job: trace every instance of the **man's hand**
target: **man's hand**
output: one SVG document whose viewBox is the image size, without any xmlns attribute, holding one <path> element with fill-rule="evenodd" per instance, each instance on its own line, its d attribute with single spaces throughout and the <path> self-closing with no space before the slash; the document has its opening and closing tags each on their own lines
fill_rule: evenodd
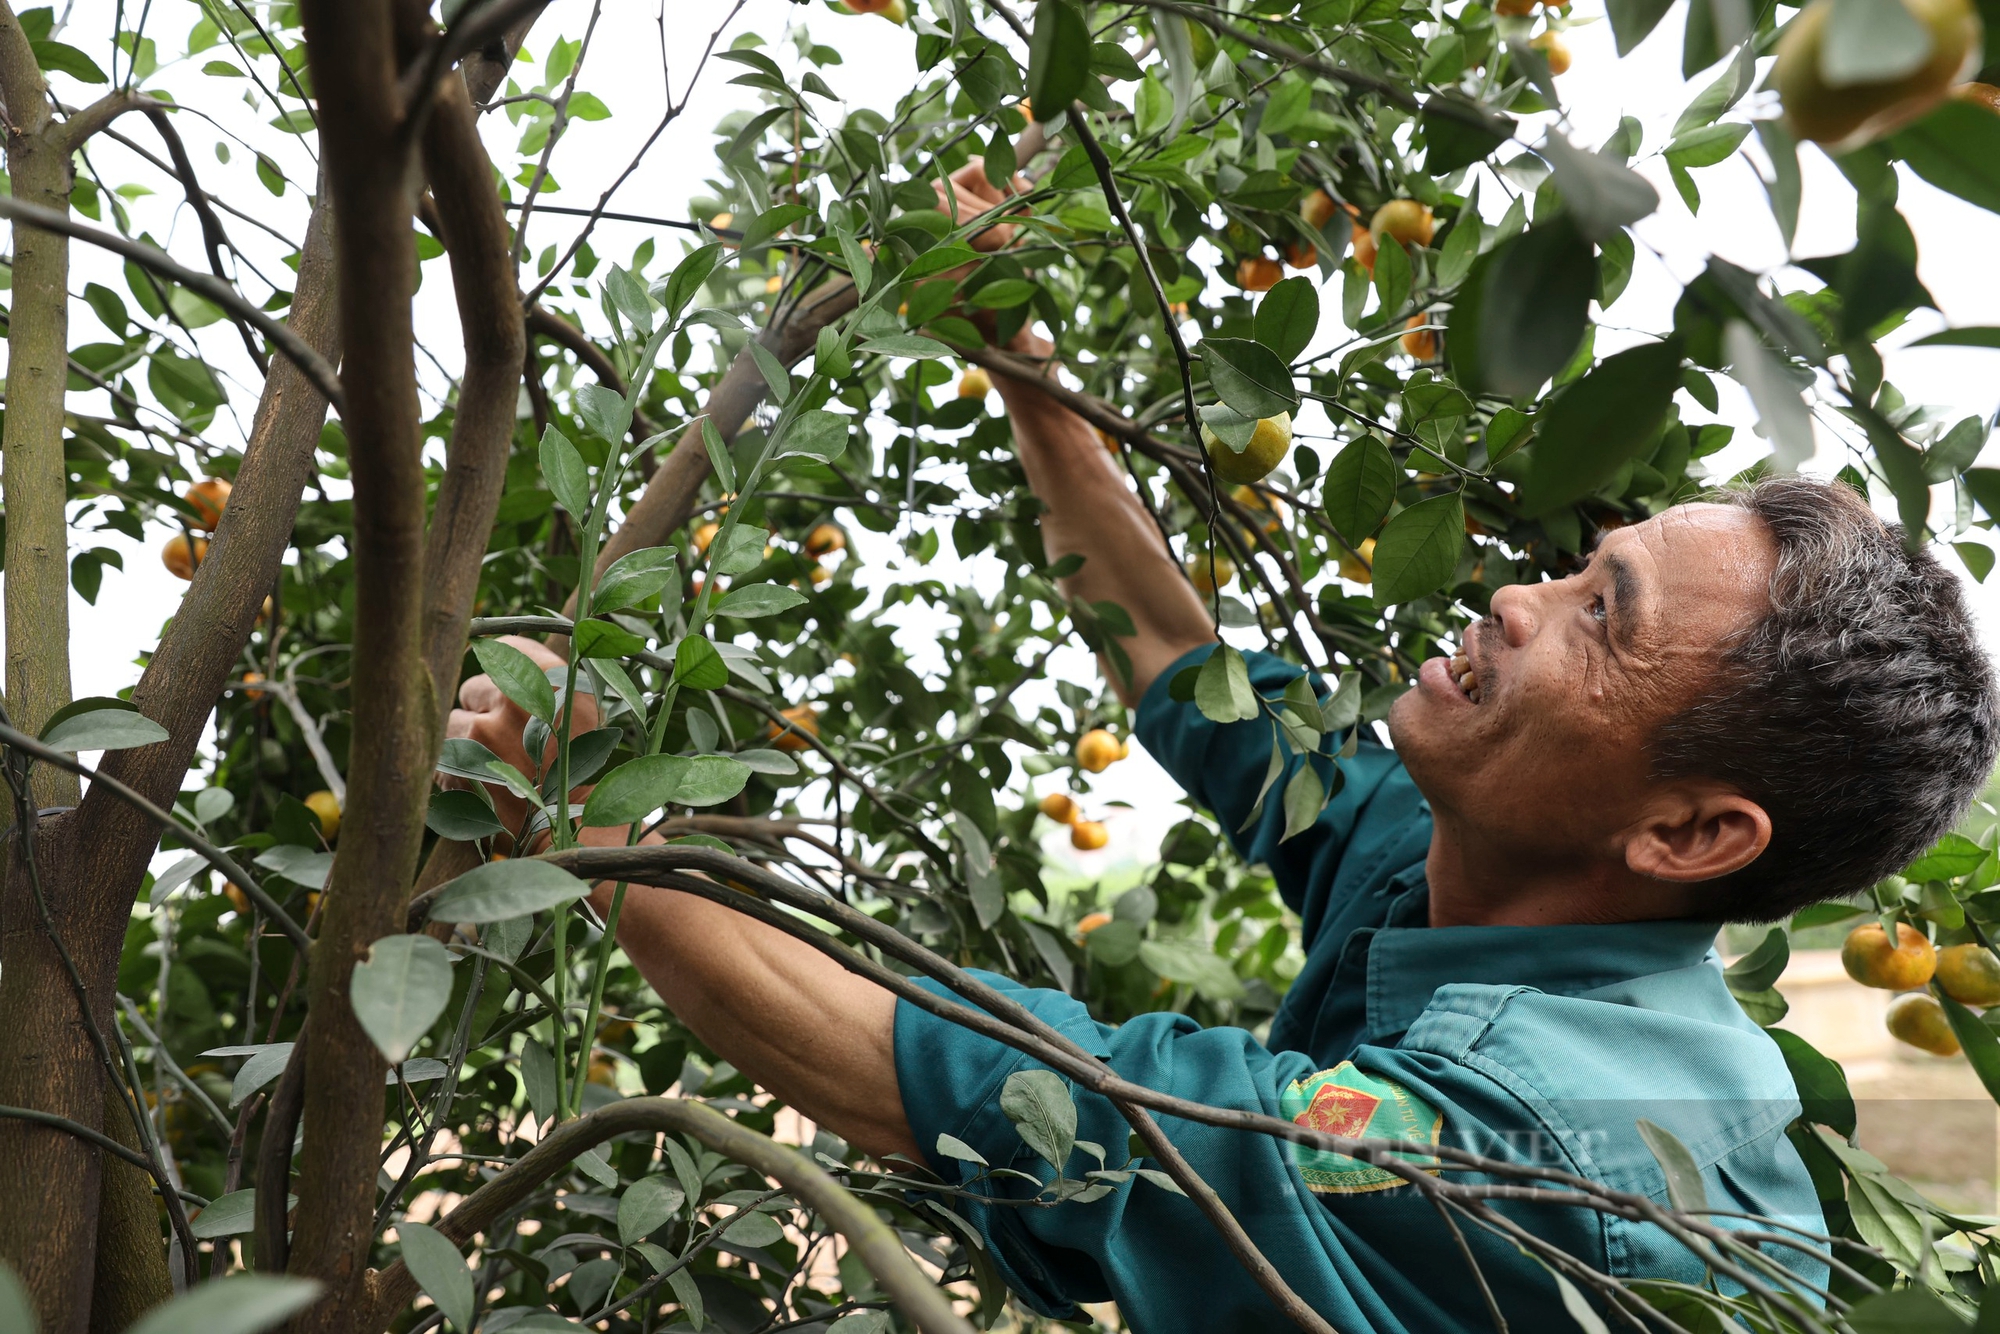
<svg viewBox="0 0 2000 1334">
<path fill-rule="evenodd" d="M 1010 196 L 1026 193 L 1030 186 L 1024 177 L 1016 175 L 1011 178 L 1008 191 L 1004 194 L 987 179 L 982 158 L 976 156 L 949 177 L 950 191 L 943 182 L 932 181 L 941 210 L 953 217 L 956 226 L 999 206 Z M 1014 223 L 996 222 L 971 236 L 970 245 L 978 252 L 989 253 L 1011 245 L 1019 229 Z"/>
<path fill-rule="evenodd" d="M 466 680 L 459 689 L 459 707 L 452 711 L 446 723 L 446 737 L 473 739 L 538 783 L 548 767 L 557 763 L 558 747 L 553 733 L 539 762 L 529 760 L 522 735 L 530 716 L 502 693 L 490 676 L 482 674 Z M 499 784 L 487 784 L 498 817 L 509 830 L 520 829 L 526 814 L 526 802 Z M 523 652 L 540 668 L 561 667 L 565 660 L 541 643 L 521 636 L 506 636 L 501 641 Z M 600 721 L 595 695 L 579 691 L 575 700 L 572 736 L 597 728 Z M 582 786 L 572 791 L 571 802 L 579 801 L 590 789 Z M 447 786 L 470 786 L 465 780 L 445 779 Z"/>
<path fill-rule="evenodd" d="M 620 916 L 618 942 L 670 1009 L 719 1055 L 805 1114 L 867 1151 L 921 1157 L 903 1112 L 893 1059 L 894 997 L 809 946 L 728 907 L 674 891 L 632 885 Z M 447 725 L 447 736 L 472 738 L 534 779 L 557 757 L 553 739 L 538 764 L 530 760 L 521 736 L 529 716 L 505 697 L 488 675 L 466 680 Z M 526 813 L 525 802 L 497 785 L 489 785 L 500 819 L 518 829 Z M 564 659 L 536 641 L 510 636 L 506 641 L 544 668 L 561 665 Z M 629 835 L 626 827 L 582 829 L 580 843 L 623 847 Z M 594 696 L 577 693 L 574 733 L 590 730 L 599 722 Z M 612 885 L 596 885 L 590 899 L 600 915 L 608 911 Z M 590 789 L 580 786 L 570 794 L 578 802 Z"/>
</svg>

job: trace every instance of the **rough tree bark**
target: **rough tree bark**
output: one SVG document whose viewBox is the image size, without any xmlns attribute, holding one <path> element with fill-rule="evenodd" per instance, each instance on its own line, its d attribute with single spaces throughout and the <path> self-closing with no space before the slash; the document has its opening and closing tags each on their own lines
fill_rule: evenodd
<svg viewBox="0 0 2000 1334">
<path fill-rule="evenodd" d="M 66 480 L 63 433 L 67 382 L 68 239 L 19 224 L 13 228 L 13 285 L 8 336 L 9 402 L 3 438 L 7 524 L 5 600 L 8 699 L 14 724 L 33 733 L 70 700 Z M 46 925 L 17 840 L 10 841 L 0 899 L 0 1015 L 0 1100 L 56 1113 L 100 1129 L 108 1090 L 72 981 L 50 930 L 70 949 L 100 1029 L 108 1032 L 117 958 L 130 898 L 109 918 L 87 891 L 73 816 L 39 821 L 40 889 L 51 915 Z M 24 1277 L 49 1331 L 82 1331 L 89 1323 L 100 1195 L 123 1196 L 134 1187 L 128 1174 L 103 1175 L 100 1151 L 58 1131 L 13 1120 L 0 1128 L 0 1196 L 11 1202 L 0 1214 L 0 1257 Z M 0 99 L 6 106 L 6 154 L 14 198 L 67 213 L 74 152 L 122 113 L 158 105 L 131 92 L 119 91 L 58 122 L 31 46 L 8 4 L 0 0 Z M 44 808 L 76 806 L 79 784 L 67 773 L 44 765 L 32 781 L 33 802 Z M 115 1214 L 128 1223 L 137 1213 L 126 1199 Z M 121 1135 L 134 1129 L 126 1123 L 102 1128 Z"/>
<path fill-rule="evenodd" d="M 440 718 L 450 708 L 465 651 L 467 625 L 505 479 L 527 342 L 514 268 L 510 261 L 511 235 L 494 182 L 490 160 L 479 138 L 472 101 L 463 80 L 447 77 L 436 92 L 424 135 L 423 159 L 451 267 L 466 356 L 444 475 L 432 517 L 424 559 L 423 658 L 432 679 Z"/>
<path fill-rule="evenodd" d="M 423 811 L 439 730 L 434 691 L 421 654 L 425 503 L 411 299 L 416 284 L 411 165 L 391 0 L 309 0 L 302 7 L 308 59 L 320 108 L 322 158 L 336 212 L 347 434 L 353 481 L 355 599 L 352 667 L 353 739 L 348 768 L 347 837 L 335 866 L 313 955 L 308 992 L 313 1034 L 307 1049 L 303 1148 L 290 1271 L 323 1281 L 327 1294 L 293 1323 L 301 1331 L 351 1329 L 370 1243 L 384 1106 L 384 1062 L 353 1014 L 348 993 L 351 972 L 377 938 L 398 933 L 423 834 Z"/>
</svg>

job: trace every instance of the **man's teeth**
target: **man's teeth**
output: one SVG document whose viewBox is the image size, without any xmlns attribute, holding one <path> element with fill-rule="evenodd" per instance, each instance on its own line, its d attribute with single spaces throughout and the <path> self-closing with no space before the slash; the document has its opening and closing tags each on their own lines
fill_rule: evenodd
<svg viewBox="0 0 2000 1334">
<path fill-rule="evenodd" d="M 1476 672 L 1472 667 L 1468 658 L 1463 652 L 1452 654 L 1449 663 L 1449 673 L 1465 695 L 1475 703 L 1480 702 L 1481 696 L 1480 684 Z"/>
</svg>

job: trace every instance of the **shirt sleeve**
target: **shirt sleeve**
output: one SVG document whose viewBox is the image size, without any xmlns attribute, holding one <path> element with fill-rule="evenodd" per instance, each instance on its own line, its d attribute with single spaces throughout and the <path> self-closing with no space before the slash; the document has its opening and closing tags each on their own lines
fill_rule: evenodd
<svg viewBox="0 0 2000 1334">
<path fill-rule="evenodd" d="M 1420 797 L 1395 755 L 1363 728 L 1355 755 L 1338 762 L 1340 788 L 1312 827 L 1286 841 L 1282 796 L 1286 785 L 1308 758 L 1289 755 L 1276 781 L 1264 787 L 1278 728 L 1268 716 L 1230 724 L 1215 723 L 1193 704 L 1173 700 L 1169 683 L 1178 672 L 1205 661 L 1213 645 L 1191 651 L 1158 676 L 1140 702 L 1135 732 L 1142 744 L 1197 803 L 1211 810 L 1244 860 L 1270 866 L 1284 901 L 1305 920 L 1309 944 L 1322 917 L 1328 892 L 1348 892 L 1374 869 L 1356 861 L 1385 862 L 1396 854 L 1414 860 L 1405 844 L 1418 848 L 1429 840 Z M 1276 700 L 1303 669 L 1267 653 L 1245 654 L 1252 686 L 1266 699 Z M 1324 783 L 1333 782 L 1333 761 L 1311 759 Z M 1260 791 L 1266 791 L 1262 808 L 1251 822 Z M 1315 692 L 1325 696 L 1324 683 L 1312 676 Z"/>
<path fill-rule="evenodd" d="M 1042 1067 L 1031 1058 L 903 1001 L 895 1020 L 895 1060 L 906 1117 L 934 1172 L 965 1192 L 948 1203 L 977 1230 L 1000 1277 L 1039 1314 L 1077 1319 L 1080 1304 L 1116 1300 L 1133 1328 L 1282 1329 L 1285 1321 L 1191 1201 L 1136 1173 L 1094 1198 L 1033 1202 L 1055 1174 L 1002 1112 L 999 1099 L 1010 1074 Z M 1483 1307 L 1470 1281 L 1439 1282 L 1443 1257 L 1459 1253 L 1431 1203 L 1382 1172 L 1341 1157 L 1310 1158 L 1275 1137 L 1160 1116 L 1161 1125 L 1295 1292 L 1340 1329 L 1410 1330 L 1486 1327 Z M 1320 1071 L 1302 1053 L 1270 1051 L 1240 1028 L 1200 1028 L 1183 1015 L 1153 1012 L 1115 1028 L 1096 1023 L 1074 998 L 981 973 L 982 977 L 1138 1084 L 1210 1105 L 1289 1117 L 1353 1133 L 1424 1140 L 1465 1132 L 1461 1119 L 1511 1121 L 1522 1110 L 1489 1080 L 1460 1066 L 1434 1060 L 1429 1067 Z M 1505 1298 L 1509 1316 L 1547 1316 L 1516 1328 L 1559 1328 L 1564 1317 L 1549 1279 L 1508 1244 L 1467 1229 L 1484 1273 Z M 1126 1165 L 1129 1124 L 1108 1099 L 1069 1084 L 1077 1111 L 1076 1148 L 1064 1170 L 1072 1181 L 1099 1167 L 1086 1141 L 1101 1148 L 1109 1170 Z M 1600 1266 L 1604 1251 L 1584 1210 L 1539 1210 L 1533 1222 Z M 987 1167 L 937 1152 L 938 1136 L 951 1135 L 985 1159 Z M 1401 1102 L 1403 1119 L 1378 1122 L 1368 1108 Z"/>
</svg>

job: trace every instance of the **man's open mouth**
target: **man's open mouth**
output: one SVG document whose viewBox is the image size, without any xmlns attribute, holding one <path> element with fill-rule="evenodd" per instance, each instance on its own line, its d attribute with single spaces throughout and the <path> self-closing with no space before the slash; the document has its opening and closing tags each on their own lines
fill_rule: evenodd
<svg viewBox="0 0 2000 1334">
<path fill-rule="evenodd" d="M 1465 651 L 1461 649 L 1450 657 L 1448 670 L 1452 679 L 1467 699 L 1476 704 L 1482 701 L 1481 683 L 1477 673 Z"/>
</svg>

